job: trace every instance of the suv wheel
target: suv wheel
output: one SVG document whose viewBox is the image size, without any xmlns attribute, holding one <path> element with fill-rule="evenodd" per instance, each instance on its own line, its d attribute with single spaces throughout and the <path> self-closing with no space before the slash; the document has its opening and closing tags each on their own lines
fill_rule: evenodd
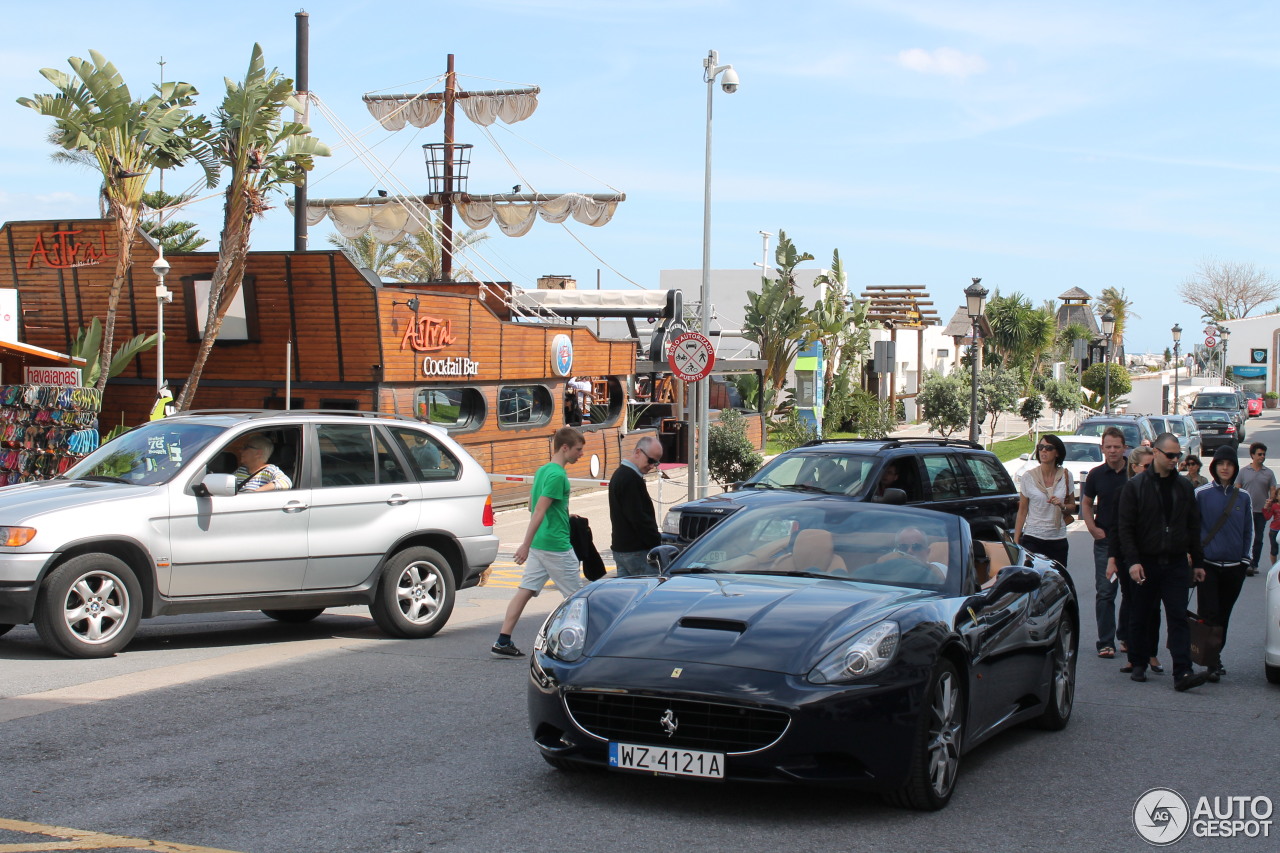
<svg viewBox="0 0 1280 853">
<path fill-rule="evenodd" d="M 448 620 L 454 605 L 455 583 L 449 563 L 436 550 L 425 547 L 412 547 L 396 553 L 384 565 L 376 594 L 369 608 L 374 620 L 385 633 L 398 638 L 423 638 L 433 636 Z"/>
<path fill-rule="evenodd" d="M 43 641 L 53 649 L 71 657 L 92 658 L 112 656 L 131 641 L 141 617 L 142 598 L 140 584 L 126 563 L 112 555 L 91 553 L 74 557 L 52 571 L 42 584 L 35 611 L 35 627 Z"/>
<path fill-rule="evenodd" d="M 308 609 L 282 610 L 262 610 L 263 614 L 277 621 L 293 624 L 302 624 L 313 620 L 323 614 L 326 608 L 312 608 Z"/>
</svg>

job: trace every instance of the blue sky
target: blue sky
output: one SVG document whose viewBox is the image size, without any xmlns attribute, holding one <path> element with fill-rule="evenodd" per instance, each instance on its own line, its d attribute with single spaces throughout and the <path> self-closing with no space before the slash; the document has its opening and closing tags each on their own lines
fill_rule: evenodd
<svg viewBox="0 0 1280 853">
<path fill-rule="evenodd" d="M 1198 330 L 1199 313 L 1179 300 L 1175 288 L 1203 257 L 1248 262 L 1280 274 L 1277 240 L 1280 124 L 1273 79 L 1280 65 L 1280 6 L 1260 2 L 837 2 L 790 4 L 704 0 L 472 0 L 466 3 L 310 2 L 312 89 L 408 186 L 426 188 L 420 145 L 440 140 L 439 126 L 393 134 L 374 127 L 359 98 L 366 91 L 416 91 L 444 72 L 446 53 L 455 53 L 464 88 L 533 83 L 542 87 L 539 110 L 525 122 L 490 129 L 521 174 L 515 175 L 481 130 L 459 117 L 458 141 L 475 143 L 471 191 L 501 193 L 517 183 L 546 192 L 623 190 L 629 196 L 609 226 L 568 225 L 603 263 L 558 226 L 539 221 L 525 238 L 494 236 L 480 246 L 485 271 L 529 286 L 541 273 L 571 274 L 590 287 L 601 268 L 604 287 L 657 286 L 659 269 L 701 266 L 705 91 L 700 64 L 711 47 L 741 75 L 739 93 L 715 95 L 712 266 L 745 269 L 761 257 L 760 231 L 784 230 L 822 266 L 838 248 L 856 291 L 869 284 L 924 283 L 945 321 L 973 275 L 1004 292 L 1021 291 L 1038 303 L 1077 285 L 1096 296 L 1105 286 L 1124 287 L 1138 315 L 1127 335 L 1130 351 L 1166 348 L 1173 322 Z M 37 70 L 96 48 L 117 64 L 135 92 L 146 92 L 165 57 L 165 77 L 194 83 L 208 112 L 221 100 L 223 76 L 242 77 L 253 41 L 262 43 L 269 63 L 293 75 L 294 4 L 228 1 L 197 13 L 182 3 L 62 1 L 55 15 L 36 3 L 8 9 L 6 48 L 0 52 L 0 220 L 93 216 L 97 183 L 91 174 L 49 162 L 45 121 L 13 100 L 48 88 Z M 356 162 L 340 129 L 313 115 L 316 134 L 339 148 L 314 174 L 312 196 L 351 196 L 385 185 Z M 292 221 L 281 203 L 255 229 L 254 249 L 289 248 Z M 219 198 L 189 210 L 211 239 L 221 226 Z M 324 247 L 327 223 L 312 230 L 312 247 Z M 167 190 L 191 179 L 171 174 Z"/>
</svg>

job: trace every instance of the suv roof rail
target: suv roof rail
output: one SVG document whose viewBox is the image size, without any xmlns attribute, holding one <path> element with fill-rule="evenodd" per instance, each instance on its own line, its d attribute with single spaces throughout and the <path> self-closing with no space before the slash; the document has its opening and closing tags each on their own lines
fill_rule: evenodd
<svg viewBox="0 0 1280 853">
<path fill-rule="evenodd" d="M 979 443 L 961 439 L 929 437 L 901 437 L 879 439 L 861 438 L 815 439 L 800 446 L 804 447 L 817 446 L 830 443 L 850 443 L 863 442 L 880 444 L 886 447 L 899 447 L 915 445 L 965 447 L 975 449 L 983 449 Z"/>
<path fill-rule="evenodd" d="M 426 423 L 416 418 L 404 414 L 373 411 L 338 409 L 286 409 L 236 408 L 226 408 L 224 409 L 195 409 L 178 412 L 168 417 L 177 417 L 185 415 L 237 415 L 255 418 L 263 418 L 287 415 L 335 415 L 368 418 L 391 418 L 416 423 Z"/>
</svg>

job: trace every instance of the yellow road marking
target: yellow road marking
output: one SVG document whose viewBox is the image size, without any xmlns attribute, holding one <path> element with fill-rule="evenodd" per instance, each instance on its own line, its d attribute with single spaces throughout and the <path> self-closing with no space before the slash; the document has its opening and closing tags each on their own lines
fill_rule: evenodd
<svg viewBox="0 0 1280 853">
<path fill-rule="evenodd" d="M 518 587 L 522 576 L 523 567 L 509 561 L 495 561 L 490 567 L 490 574 L 486 586 L 493 587 L 514 588 Z M 611 571 L 616 567 L 606 562 L 605 567 L 606 571 Z"/>
<path fill-rule="evenodd" d="M 180 843 L 113 835 L 70 828 L 0 818 L 0 829 L 62 839 L 55 842 L 24 842 L 0 844 L 0 853 L 26 853 L 30 851 L 61 850 L 100 850 L 140 848 L 158 853 L 236 853 L 228 850 Z"/>
</svg>

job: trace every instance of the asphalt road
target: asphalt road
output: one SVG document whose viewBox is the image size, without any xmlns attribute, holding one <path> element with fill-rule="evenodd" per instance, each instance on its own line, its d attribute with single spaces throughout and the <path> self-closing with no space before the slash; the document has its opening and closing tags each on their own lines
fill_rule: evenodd
<svg viewBox="0 0 1280 853">
<path fill-rule="evenodd" d="M 919 814 L 892 809 L 873 797 L 837 791 L 715 784 L 601 773 L 562 774 L 546 766 L 529 743 L 525 712 L 526 665 L 487 655 L 509 586 L 464 592 L 453 622 L 434 639 L 414 642 L 384 639 L 359 608 L 344 609 L 306 626 L 285 626 L 252 614 L 172 618 L 146 623 L 135 645 L 112 661 L 67 661 L 44 654 L 27 626 L 0 639 L 0 850 L 28 850 L 69 837 L 45 826 L 83 830 L 75 849 L 286 851 L 569 851 L 683 849 L 882 851 L 1146 850 L 1130 819 L 1135 800 L 1151 787 L 1171 787 L 1187 798 L 1264 795 L 1280 803 L 1277 746 L 1280 690 L 1265 683 L 1262 666 L 1262 577 L 1250 578 L 1234 615 L 1224 682 L 1178 695 L 1165 674 L 1138 685 L 1116 671 L 1121 663 L 1093 657 L 1092 568 L 1087 533 L 1071 536 L 1071 571 L 1082 593 L 1082 652 L 1075 717 L 1063 733 L 1015 729 L 966 756 L 955 798 L 943 813 Z M 1183 839 L 1172 850 L 1275 851 L 1273 838 Z M 1270 411 L 1249 434 L 1280 449 L 1280 418 Z M 517 643 L 529 646 L 540 618 L 532 612 L 518 629 Z M 534 603 L 544 613 L 560 599 L 550 592 Z"/>
</svg>

